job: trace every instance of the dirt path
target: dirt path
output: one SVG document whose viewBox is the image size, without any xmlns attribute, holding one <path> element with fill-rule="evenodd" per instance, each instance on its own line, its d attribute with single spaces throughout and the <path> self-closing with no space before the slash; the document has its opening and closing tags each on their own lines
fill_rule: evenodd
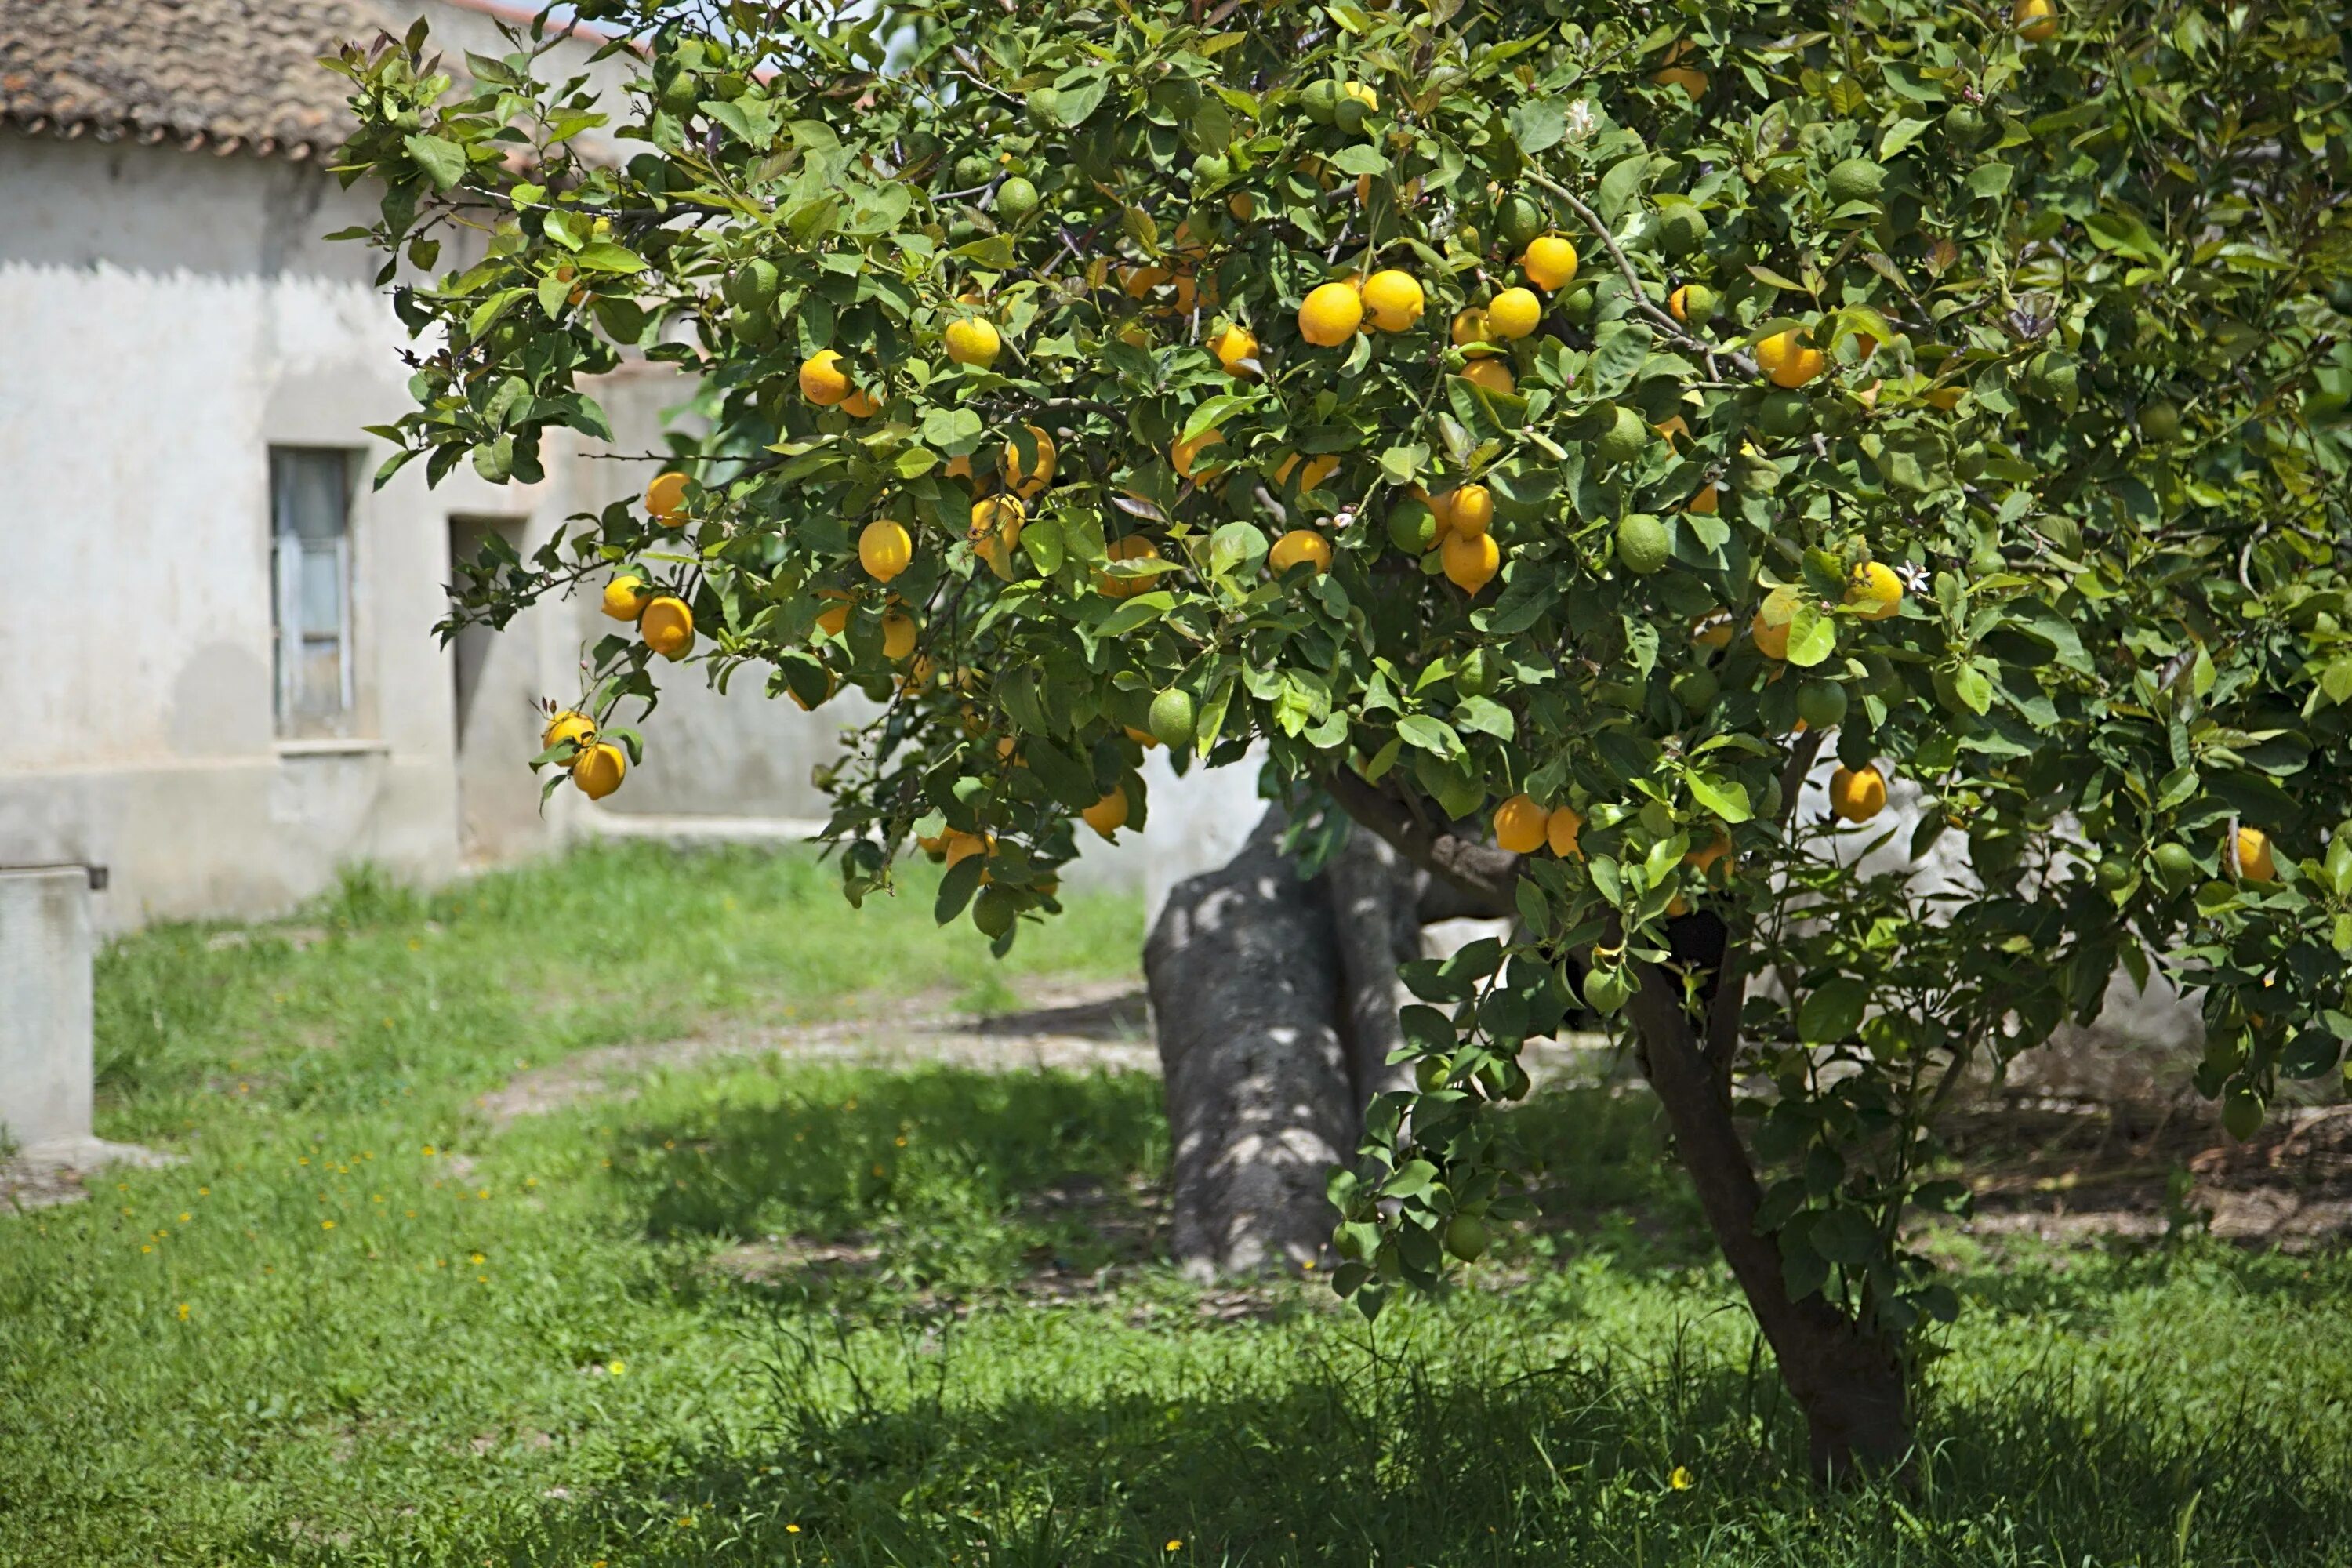
<svg viewBox="0 0 2352 1568">
<path fill-rule="evenodd" d="M 982 1069 L 1159 1072 L 1159 1061 L 1150 1031 L 1143 993 L 1129 978 L 1099 982 L 1051 984 L 1032 987 L 1019 1011 L 992 1015 L 960 1015 L 938 1011 L 938 998 L 919 998 L 901 1008 L 803 1026 L 745 1028 L 656 1043 L 591 1049 L 550 1067 L 522 1073 L 476 1104 L 494 1127 L 600 1097 L 625 1100 L 635 1096 L 635 1080 L 655 1070 L 674 1069 L 719 1058 L 776 1055 L 798 1061 L 851 1062 L 881 1066 L 945 1064 Z"/>
</svg>

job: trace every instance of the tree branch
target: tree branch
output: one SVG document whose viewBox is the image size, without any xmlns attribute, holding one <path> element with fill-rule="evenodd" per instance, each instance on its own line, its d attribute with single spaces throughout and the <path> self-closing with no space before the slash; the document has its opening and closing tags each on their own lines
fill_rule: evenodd
<svg viewBox="0 0 2352 1568">
<path fill-rule="evenodd" d="M 1432 829 L 1417 818 L 1402 801 L 1342 764 L 1318 781 L 1351 819 L 1377 835 L 1407 858 L 1463 895 L 1464 904 L 1455 913 L 1506 919 L 1515 914 L 1519 857 L 1496 847 Z"/>
<path fill-rule="evenodd" d="M 1649 301 L 1641 279 L 1599 216 L 1567 188 L 1530 169 L 1526 175 L 1534 184 L 1567 203 L 1592 230 L 1616 263 L 1632 291 L 1636 307 L 1673 338 L 1709 358 L 1710 372 L 1713 375 L 1712 356 L 1721 353 L 1745 375 L 1752 378 L 1759 373 L 1754 360 L 1732 348 L 1713 344 L 1695 335 L 1669 314 Z"/>
</svg>

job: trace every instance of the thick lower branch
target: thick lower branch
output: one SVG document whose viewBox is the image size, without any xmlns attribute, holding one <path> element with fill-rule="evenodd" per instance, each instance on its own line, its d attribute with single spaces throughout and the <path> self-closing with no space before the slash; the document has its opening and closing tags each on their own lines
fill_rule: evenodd
<svg viewBox="0 0 2352 1568">
<path fill-rule="evenodd" d="M 1519 856 L 1433 828 L 1418 819 L 1402 801 L 1342 765 L 1319 782 L 1351 819 L 1380 837 L 1412 863 L 1430 872 L 1461 895 L 1461 906 L 1449 911 L 1456 915 L 1507 919 L 1515 913 Z"/>
</svg>

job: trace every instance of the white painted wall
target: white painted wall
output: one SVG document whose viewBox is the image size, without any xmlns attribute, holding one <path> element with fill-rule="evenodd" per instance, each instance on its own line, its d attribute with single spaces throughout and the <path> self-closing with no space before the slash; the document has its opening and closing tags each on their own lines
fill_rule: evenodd
<svg viewBox="0 0 2352 1568">
<path fill-rule="evenodd" d="M 100 921 L 115 928 L 152 916 L 278 910 L 328 885 L 338 864 L 366 858 L 419 879 L 446 875 L 457 860 L 450 665 L 429 635 L 440 609 L 451 512 L 509 516 L 542 530 L 568 509 L 559 477 L 536 489 L 486 485 L 467 472 L 429 493 L 417 471 L 358 500 L 352 528 L 358 710 L 349 742 L 281 744 L 274 719 L 268 451 L 271 444 L 348 447 L 371 471 L 385 451 L 360 427 L 393 419 L 407 403 L 398 328 L 373 288 L 369 253 L 317 237 L 365 217 L 364 201 L 313 165 L 0 132 L 0 557 L 12 563 L 14 614 L 0 617 L 0 703 L 10 734 L 0 773 L 0 865 L 78 860 L 113 869 Z"/>
<path fill-rule="evenodd" d="M 76 863 L 108 866 L 110 889 L 92 900 L 102 930 L 163 917 L 276 912 L 331 886 L 338 868 L 364 859 L 423 883 L 453 874 L 464 859 L 526 854 L 585 827 L 589 815 L 570 790 L 538 806 L 532 699 L 576 697 L 583 649 L 610 629 L 587 597 L 532 613 L 496 637 L 459 744 L 454 658 L 430 634 L 445 608 L 452 520 L 489 521 L 531 550 L 568 517 L 642 488 L 652 465 L 587 459 L 582 443 L 551 437 L 542 484 L 489 486 L 465 467 L 430 489 L 417 463 L 355 504 L 352 584 L 358 708 L 347 740 L 285 742 L 274 722 L 268 449 L 274 444 L 348 447 L 370 474 L 388 450 L 362 430 L 407 408 L 402 331 L 373 282 L 374 252 L 320 237 L 374 216 L 368 189 L 347 192 L 314 163 L 0 132 L 0 555 L 12 575 L 0 627 L 0 866 Z M 646 731 L 650 755 L 605 809 L 614 815 L 822 819 L 827 807 L 809 780 L 856 704 L 846 698 L 812 715 L 761 695 L 756 671 L 722 700 L 691 669 L 677 672 Z M 599 385 L 622 453 L 658 450 L 662 414 L 687 397 L 667 369 L 635 365 Z M 504 49 L 480 4 L 425 0 L 436 43 L 451 59 Z M 1135 886 L 1149 856 L 1135 845 L 1090 855 L 1078 878 Z M 591 69 L 609 92 L 629 73 L 623 59 L 586 68 L 587 47 L 564 44 L 562 70 Z"/>
</svg>

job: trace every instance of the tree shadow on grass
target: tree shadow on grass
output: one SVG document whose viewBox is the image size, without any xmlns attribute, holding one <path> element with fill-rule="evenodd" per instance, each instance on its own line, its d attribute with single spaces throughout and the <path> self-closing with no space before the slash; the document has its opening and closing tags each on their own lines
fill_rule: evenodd
<svg viewBox="0 0 2352 1568">
<path fill-rule="evenodd" d="M 613 1142 L 613 1173 L 629 1210 L 656 1241 L 704 1238 L 730 1244 L 733 1277 L 789 1297 L 869 1281 L 915 1288 L 1000 1285 L 1044 1266 L 1072 1273 L 1149 1258 L 1155 1252 L 1166 1139 L 1158 1081 L 1139 1075 L 983 1071 L 933 1066 L 900 1071 L 795 1072 L 767 1092 L 622 1129 Z"/>
<path fill-rule="evenodd" d="M 1804 1434 L 1766 1365 L 1679 1360 L 1645 1367 L 1586 1359 L 1525 1368 L 1449 1363 L 1443 1351 L 1402 1357 L 1334 1343 L 1286 1368 L 1203 1363 L 1176 1371 L 1109 1366 L 1065 1393 L 1042 1375 L 1025 1383 L 937 1323 L 913 1330 L 898 1360 L 867 1354 L 854 1384 L 828 1363 L 820 1328 L 803 1321 L 778 1342 L 772 1434 L 749 1446 L 725 1440 L 658 1457 L 583 1502 L 550 1509 L 500 1562 L 587 1562 L 624 1546 L 633 1563 L 991 1564 L 1009 1568 L 1182 1562 L 1241 1564 L 1624 1564 L 1772 1568 L 2070 1568 L 2078 1563 L 2333 1565 L 2352 1532 L 2352 1491 L 2274 1433 L 2244 1420 L 2189 1439 L 2059 1385 L 1938 1407 L 1918 1486 L 1822 1494 L 1803 1479 Z"/>
</svg>

